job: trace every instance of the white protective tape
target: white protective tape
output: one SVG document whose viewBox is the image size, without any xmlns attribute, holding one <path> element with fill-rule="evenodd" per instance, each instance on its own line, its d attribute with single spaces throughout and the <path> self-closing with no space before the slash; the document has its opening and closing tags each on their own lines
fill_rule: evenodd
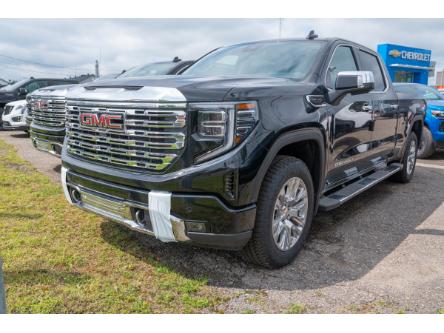
<svg viewBox="0 0 444 333">
<path fill-rule="evenodd" d="M 67 200 L 71 205 L 72 203 L 72 201 L 70 197 L 66 181 L 66 177 L 68 169 L 63 167 L 61 169 L 61 181 L 64 193 Z"/>
<path fill-rule="evenodd" d="M 171 223 L 170 208 L 171 210 L 171 193 L 165 192 L 150 191 L 148 197 L 149 213 L 155 237 L 163 242 L 176 242 Z"/>
</svg>

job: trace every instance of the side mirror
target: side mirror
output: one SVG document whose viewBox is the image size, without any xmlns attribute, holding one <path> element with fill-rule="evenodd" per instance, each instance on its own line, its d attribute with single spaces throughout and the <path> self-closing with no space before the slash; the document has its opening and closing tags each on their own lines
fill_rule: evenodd
<svg viewBox="0 0 444 333">
<path fill-rule="evenodd" d="M 18 93 L 20 96 L 25 95 L 28 93 L 27 89 L 22 87 L 23 88 L 19 88 Z"/>
<path fill-rule="evenodd" d="M 335 84 L 335 91 L 329 93 L 329 104 L 338 104 L 343 97 L 349 93 L 353 95 L 366 93 L 374 89 L 375 85 L 374 76 L 371 71 L 344 71 L 338 73 Z"/>
</svg>

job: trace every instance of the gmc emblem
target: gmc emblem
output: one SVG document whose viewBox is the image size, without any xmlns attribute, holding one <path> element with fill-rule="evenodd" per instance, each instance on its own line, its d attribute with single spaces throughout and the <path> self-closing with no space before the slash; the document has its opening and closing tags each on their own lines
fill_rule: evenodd
<svg viewBox="0 0 444 333">
<path fill-rule="evenodd" d="M 38 100 L 37 102 L 36 100 L 35 106 L 38 110 L 39 108 L 39 110 L 44 108 L 45 106 L 45 102 L 42 100 Z"/>
<path fill-rule="evenodd" d="M 80 124 L 84 126 L 93 127 L 98 127 L 112 129 L 116 129 L 120 130 L 123 129 L 123 119 L 122 115 L 112 114 L 107 114 L 85 113 L 80 113 Z"/>
</svg>

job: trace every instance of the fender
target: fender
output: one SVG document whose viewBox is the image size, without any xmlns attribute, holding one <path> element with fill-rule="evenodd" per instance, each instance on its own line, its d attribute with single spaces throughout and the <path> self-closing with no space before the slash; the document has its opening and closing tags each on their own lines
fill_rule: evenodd
<svg viewBox="0 0 444 333">
<path fill-rule="evenodd" d="M 316 212 L 318 202 L 322 192 L 323 185 L 325 181 L 326 161 L 325 137 L 320 128 L 304 128 L 302 129 L 294 130 L 289 132 L 285 132 L 282 134 L 275 140 L 270 148 L 266 157 L 262 163 L 256 176 L 254 182 L 258 184 L 254 199 L 256 202 L 258 197 L 263 180 L 270 166 L 280 150 L 286 146 L 294 143 L 311 140 L 316 142 L 320 151 L 319 169 L 320 169 L 318 190 L 316 194 Z M 313 177 L 317 177 L 317 175 L 313 175 Z"/>
<path fill-rule="evenodd" d="M 404 130 L 405 132 L 404 136 L 405 140 L 400 141 L 402 142 L 397 141 L 395 149 L 395 156 L 394 160 L 400 160 L 405 152 L 407 140 L 406 140 L 412 131 L 416 123 L 420 123 L 420 132 L 418 138 L 418 142 L 420 141 L 422 134 L 422 130 L 425 125 L 424 120 L 424 113 L 416 113 L 412 119 L 412 120 L 407 123 Z"/>
</svg>

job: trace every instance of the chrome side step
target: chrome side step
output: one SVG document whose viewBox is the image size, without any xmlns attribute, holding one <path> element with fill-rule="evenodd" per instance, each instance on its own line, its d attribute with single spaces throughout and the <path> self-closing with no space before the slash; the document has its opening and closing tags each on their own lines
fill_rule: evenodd
<svg viewBox="0 0 444 333">
<path fill-rule="evenodd" d="M 327 195 L 321 196 L 319 204 L 319 210 L 324 211 L 328 211 L 334 209 L 361 193 L 377 184 L 383 180 L 391 176 L 401 170 L 401 164 L 397 163 L 392 163 L 385 168 L 377 171 L 350 184 L 338 190 Z"/>
</svg>

